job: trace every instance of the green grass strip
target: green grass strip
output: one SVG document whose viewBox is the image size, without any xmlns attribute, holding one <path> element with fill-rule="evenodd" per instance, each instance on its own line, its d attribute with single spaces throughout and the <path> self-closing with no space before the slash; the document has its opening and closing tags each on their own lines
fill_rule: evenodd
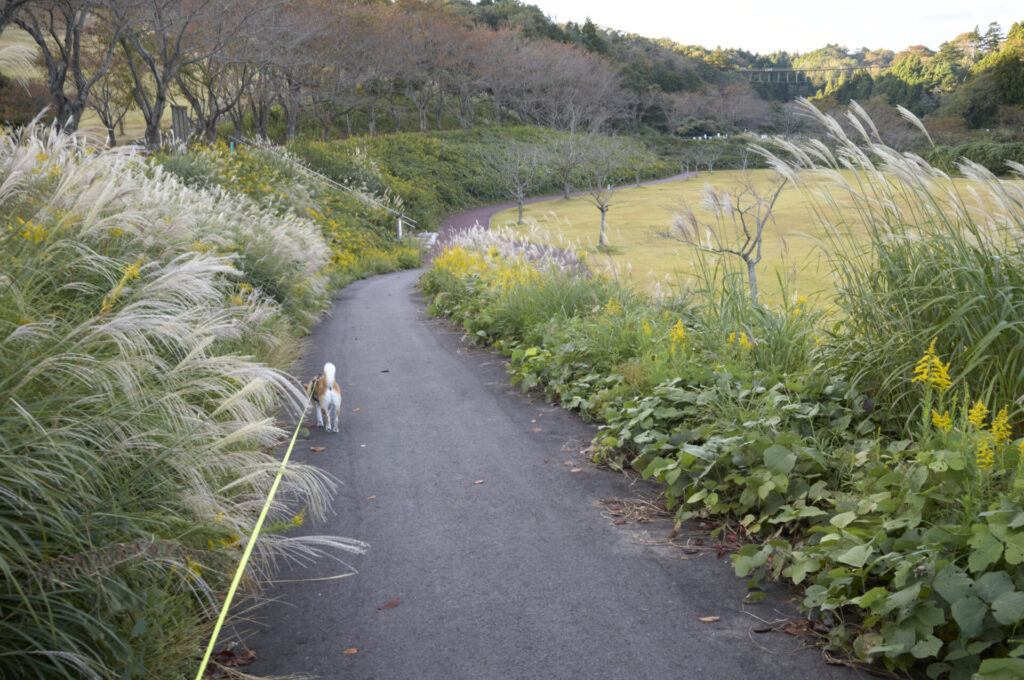
<svg viewBox="0 0 1024 680">
<path fill-rule="evenodd" d="M 254 528 L 235 573 L 202 661 L 195 676 L 195 680 L 201 680 L 212 655 L 213 650 L 245 568 L 250 557 L 253 548 L 262 528 L 270 506 L 287 465 L 303 421 L 304 414 L 310 403 L 311 394 L 309 394 L 300 415 L 288 447 Z"/>
</svg>

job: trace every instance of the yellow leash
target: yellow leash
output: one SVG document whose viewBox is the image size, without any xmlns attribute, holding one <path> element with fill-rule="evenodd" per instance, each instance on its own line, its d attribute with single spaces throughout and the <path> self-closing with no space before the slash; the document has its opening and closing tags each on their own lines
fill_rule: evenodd
<svg viewBox="0 0 1024 680">
<path fill-rule="evenodd" d="M 245 568 L 269 510 L 270 506 L 287 465 L 295 443 L 311 398 L 311 393 L 307 399 L 278 471 L 242 556 L 234 576 L 202 661 L 194 680 L 201 680 L 212 655 L 213 650 Z"/>
</svg>

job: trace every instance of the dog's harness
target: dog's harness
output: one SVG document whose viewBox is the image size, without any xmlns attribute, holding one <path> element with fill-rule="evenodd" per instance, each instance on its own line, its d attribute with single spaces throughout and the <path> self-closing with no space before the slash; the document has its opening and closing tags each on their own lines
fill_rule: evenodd
<svg viewBox="0 0 1024 680">
<path fill-rule="evenodd" d="M 319 399 L 316 390 L 317 383 L 321 380 L 321 376 L 318 375 L 313 378 L 310 385 L 310 397 L 313 402 L 319 404 Z"/>
</svg>

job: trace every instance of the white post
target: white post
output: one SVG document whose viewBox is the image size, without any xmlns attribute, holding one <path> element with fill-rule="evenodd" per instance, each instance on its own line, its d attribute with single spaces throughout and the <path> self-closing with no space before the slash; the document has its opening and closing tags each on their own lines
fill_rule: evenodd
<svg viewBox="0 0 1024 680">
<path fill-rule="evenodd" d="M 399 215 L 397 223 L 397 234 L 399 240 L 403 237 L 403 216 Z"/>
</svg>

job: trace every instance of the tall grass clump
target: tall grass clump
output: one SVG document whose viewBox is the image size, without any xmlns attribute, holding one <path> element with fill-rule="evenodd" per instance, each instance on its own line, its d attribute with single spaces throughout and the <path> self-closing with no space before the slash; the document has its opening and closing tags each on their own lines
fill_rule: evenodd
<svg viewBox="0 0 1024 680">
<path fill-rule="evenodd" d="M 316 275 L 328 260 L 326 246 L 314 226 L 302 218 L 269 214 L 246 198 L 217 189 L 193 190 L 166 173 L 152 172 L 131 149 L 90 153 L 78 139 L 32 129 L 0 136 L 0 556 L 0 676 L 15 678 L 192 678 L 208 625 L 249 535 L 278 466 L 270 448 L 283 437 L 274 417 L 283 409 L 295 415 L 303 397 L 285 373 L 267 363 L 291 355 L 281 348 L 281 333 L 322 304 L 327 291 Z M 324 510 L 334 482 L 313 467 L 291 465 L 271 516 L 283 523 Z M 334 538 L 311 542 L 274 534 L 258 542 L 250 576 L 256 576 L 277 557 L 313 558 L 333 548 L 360 549 L 358 544 Z"/>
<path fill-rule="evenodd" d="M 419 248 L 411 242 L 398 242 L 394 237 L 396 227 L 394 214 L 384 208 L 402 211 L 404 201 L 386 187 L 362 183 L 343 190 L 309 173 L 296 156 L 280 148 L 240 146 L 232 150 L 222 142 L 209 147 L 198 146 L 181 153 L 162 153 L 155 158 L 154 173 L 166 170 L 192 187 L 223 191 L 247 197 L 266 214 L 312 226 L 326 243 L 329 263 L 317 271 L 327 288 L 338 288 L 358 279 L 380 273 L 419 266 L 420 258 Z M 313 302 L 311 289 L 289 287 L 280 294 L 294 296 L 285 305 L 286 309 L 307 310 L 306 301 Z M 364 175 L 372 176 L 376 168 L 367 161 Z M 304 247 L 305 239 L 295 238 L 292 247 Z M 309 318 L 296 318 L 300 327 L 308 326 Z"/>
<path fill-rule="evenodd" d="M 805 108 L 828 131 L 828 143 L 781 141 L 783 156 L 767 154 L 774 168 L 807 188 L 806 177 L 828 178 L 827 191 L 809 191 L 818 220 L 828 229 L 824 245 L 837 277 L 836 305 L 846 320 L 833 348 L 841 365 L 866 389 L 909 419 L 915 412 L 916 394 L 907 379 L 925 347 L 935 338 L 940 352 L 951 358 L 954 383 L 971 395 L 987 395 L 1000 404 L 1013 403 L 1024 391 L 1024 188 L 1019 181 L 1001 180 L 976 163 L 965 159 L 957 166 L 964 177 L 952 177 L 910 153 L 901 154 L 883 144 L 866 113 L 854 104 L 847 116 L 860 137 L 850 137 L 838 123 L 808 104 Z M 1024 167 L 1012 164 L 1019 177 Z"/>
</svg>

